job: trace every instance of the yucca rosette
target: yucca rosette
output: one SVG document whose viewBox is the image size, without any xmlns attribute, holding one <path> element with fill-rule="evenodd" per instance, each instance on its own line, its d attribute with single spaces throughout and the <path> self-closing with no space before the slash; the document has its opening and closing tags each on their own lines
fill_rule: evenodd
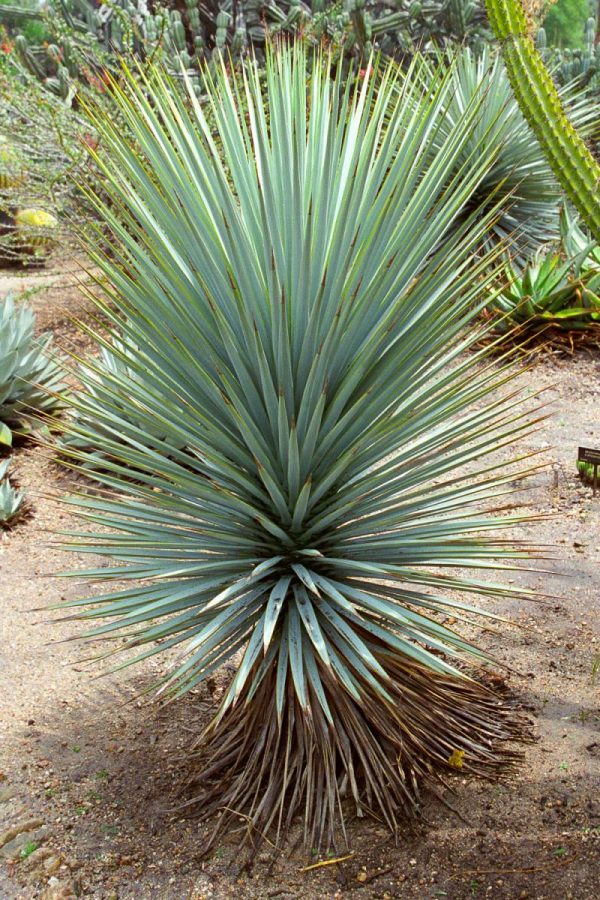
<svg viewBox="0 0 600 900">
<path fill-rule="evenodd" d="M 417 55 L 407 73 L 383 64 L 357 78 L 336 68 L 330 58 L 297 45 L 270 51 L 264 72 L 250 61 L 234 73 L 223 65 L 202 73 L 202 103 L 190 85 L 180 86 L 158 69 L 109 88 L 120 117 L 95 116 L 104 193 L 94 198 L 102 235 L 112 235 L 109 253 L 100 242 L 90 257 L 101 272 L 107 301 L 97 301 L 119 335 L 138 350 L 104 381 L 103 404 L 96 414 L 105 434 L 103 469 L 94 475 L 106 493 L 72 497 L 70 504 L 93 528 L 81 527 L 67 545 L 116 563 L 88 569 L 88 578 L 107 582 L 106 592 L 67 604 L 90 625 L 89 639 L 126 635 L 119 649 L 141 648 L 134 659 L 178 650 L 160 690 L 178 697 L 233 661 L 236 670 L 202 744 L 198 802 L 204 817 L 220 809 L 219 829 L 240 812 L 251 844 L 270 832 L 282 834 L 301 810 L 308 846 L 330 845 L 348 810 L 378 816 L 394 831 L 421 807 L 421 784 L 462 763 L 462 772 L 494 777 L 516 759 L 509 741 L 520 732 L 505 707 L 476 676 L 487 655 L 449 623 L 491 614 L 470 601 L 475 593 L 498 598 L 518 592 L 489 576 L 494 566 L 511 569 L 529 548 L 507 540 L 505 530 L 522 517 L 492 512 L 518 475 L 518 466 L 495 469 L 487 454 L 527 430 L 527 415 L 499 390 L 509 377 L 509 362 L 490 364 L 477 346 L 483 328 L 475 324 L 493 276 L 494 258 L 476 253 L 496 211 L 463 213 L 488 161 L 477 151 L 456 171 L 485 103 L 485 91 L 454 119 L 442 148 L 434 143 L 454 82 L 443 66 L 434 74 Z M 86 466 L 87 452 L 71 447 L 71 465 Z M 123 396 L 130 396 L 138 425 L 122 413 Z M 85 389 L 93 393 L 98 379 L 81 374 Z"/>
</svg>

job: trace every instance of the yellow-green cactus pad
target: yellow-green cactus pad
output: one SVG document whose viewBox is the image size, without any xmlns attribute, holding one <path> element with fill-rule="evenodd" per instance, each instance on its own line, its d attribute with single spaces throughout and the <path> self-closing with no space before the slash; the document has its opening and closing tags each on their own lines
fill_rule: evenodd
<svg viewBox="0 0 600 900">
<path fill-rule="evenodd" d="M 34 252 L 40 250 L 47 251 L 55 239 L 58 222 L 55 216 L 43 209 L 30 208 L 17 211 L 14 220 L 17 236 L 17 242 L 24 249 Z"/>
</svg>

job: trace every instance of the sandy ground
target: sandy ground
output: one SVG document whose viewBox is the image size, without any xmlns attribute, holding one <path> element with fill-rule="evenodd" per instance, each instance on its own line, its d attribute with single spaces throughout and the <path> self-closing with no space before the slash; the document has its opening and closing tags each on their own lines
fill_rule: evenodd
<svg viewBox="0 0 600 900">
<path fill-rule="evenodd" d="M 55 574 L 82 563 L 52 545 L 51 530 L 73 526 L 70 514 L 46 496 L 67 491 L 70 479 L 37 447 L 22 447 L 15 454 L 14 471 L 32 501 L 33 518 L 0 538 L 0 899 L 83 897 L 111 900 L 130 898 L 361 898 L 597 898 L 600 854 L 600 544 L 600 500 L 575 477 L 576 445 L 600 446 L 600 355 L 582 352 L 572 357 L 549 355 L 539 359 L 524 381 L 529 389 L 545 388 L 552 416 L 525 446 L 542 451 L 549 468 L 536 476 L 522 499 L 548 517 L 528 530 L 529 536 L 559 548 L 546 573 L 520 572 L 514 580 L 552 595 L 545 603 L 503 602 L 495 606 L 516 623 L 484 636 L 484 644 L 512 669 L 508 682 L 521 708 L 532 717 L 535 740 L 526 749 L 524 765 L 514 778 L 498 786 L 454 779 L 453 814 L 433 797 L 427 802 L 424 822 L 404 833 L 397 847 L 375 823 L 352 823 L 349 859 L 303 871 L 312 860 L 293 840 L 279 852 L 267 846 L 251 871 L 240 871 L 234 841 L 224 841 L 211 858 L 199 859 L 197 823 L 174 812 L 177 786 L 189 768 L 188 750 L 217 700 L 206 688 L 167 708 L 136 698 L 165 664 L 160 660 L 98 680 L 98 669 L 79 662 L 81 645 L 62 641 L 78 631 L 71 622 L 50 623 L 62 614 L 34 610 L 80 595 L 77 580 L 56 578 Z M 26 287 L 42 328 L 51 327 L 64 343 L 86 346 L 77 335 L 70 317 L 87 313 L 64 265 L 25 278 L 11 273 L 0 278 L 0 295 Z"/>
</svg>

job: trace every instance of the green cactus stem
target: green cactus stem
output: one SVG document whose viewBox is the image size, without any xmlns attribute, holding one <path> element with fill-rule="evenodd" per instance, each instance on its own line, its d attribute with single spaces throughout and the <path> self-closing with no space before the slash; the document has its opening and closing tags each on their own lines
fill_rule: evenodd
<svg viewBox="0 0 600 900">
<path fill-rule="evenodd" d="M 569 199 L 577 209 L 596 241 L 600 241 L 600 201 L 598 195 L 600 187 L 600 167 L 566 115 L 553 82 L 528 31 L 528 25 L 521 0 L 485 0 L 490 22 L 496 37 L 502 44 L 502 51 L 506 67 L 515 96 L 524 115 L 537 137 L 555 175 Z"/>
</svg>

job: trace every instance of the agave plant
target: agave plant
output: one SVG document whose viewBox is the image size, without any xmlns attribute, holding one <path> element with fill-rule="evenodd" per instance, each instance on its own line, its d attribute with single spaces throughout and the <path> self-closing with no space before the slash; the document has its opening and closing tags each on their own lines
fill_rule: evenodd
<svg viewBox="0 0 600 900">
<path fill-rule="evenodd" d="M 541 250 L 522 268 L 511 262 L 506 263 L 503 274 L 506 287 L 495 294 L 489 308 L 502 314 L 498 324 L 502 330 L 518 325 L 534 330 L 554 326 L 564 330 L 582 330 L 600 322 L 600 270 L 590 267 L 582 268 L 589 248 L 589 244 L 575 256 L 566 258 L 558 251 Z"/>
<path fill-rule="evenodd" d="M 7 476 L 8 460 L 0 461 L 0 528 L 9 528 L 13 526 L 22 515 L 24 510 L 24 495 L 12 486 Z"/>
<path fill-rule="evenodd" d="M 178 697 L 233 660 L 236 671 L 202 743 L 198 801 L 203 817 L 219 809 L 221 830 L 235 810 L 247 817 L 252 845 L 272 829 L 282 836 L 300 810 L 309 846 L 329 845 L 348 811 L 376 816 L 394 831 L 421 807 L 421 786 L 461 763 L 463 773 L 494 777 L 519 756 L 503 742 L 520 734 L 520 725 L 477 675 L 487 655 L 446 622 L 490 614 L 469 601 L 472 594 L 502 597 L 515 591 L 486 577 L 495 564 L 511 569 L 529 550 L 496 534 L 522 517 L 489 512 L 515 476 L 513 466 L 496 470 L 483 456 L 527 430 L 527 415 L 499 390 L 509 375 L 473 347 L 483 326 L 474 326 L 493 260 L 473 255 L 490 221 L 471 214 L 446 236 L 487 166 L 488 137 L 455 176 L 486 99 L 485 91 L 455 119 L 442 148 L 432 153 L 437 127 L 455 82 L 442 65 L 424 89 L 424 63 L 416 57 L 406 78 L 391 64 L 347 80 L 326 55 L 307 60 L 308 50 L 299 45 L 269 51 L 264 74 L 250 61 L 239 71 L 202 71 L 204 102 L 200 105 L 191 86 L 185 99 L 161 70 L 111 92 L 128 128 L 115 127 L 113 117 L 96 116 L 105 199 L 96 197 L 97 214 L 113 237 L 112 251 L 92 250 L 92 258 L 112 286 L 100 308 L 139 350 L 110 375 L 115 394 L 102 421 L 121 434 L 106 437 L 104 469 L 92 475 L 109 491 L 68 500 L 86 521 L 66 544 L 118 564 L 87 569 L 86 577 L 108 583 L 105 593 L 69 602 L 69 614 L 89 622 L 88 639 L 126 635 L 119 648 L 141 648 L 121 666 L 169 649 L 180 650 L 160 689 Z M 182 449 L 156 447 L 156 430 L 175 434 Z M 84 370 L 80 377 L 92 397 L 98 381 Z M 86 464 L 87 452 L 71 448 L 73 465 Z M 141 407 L 145 417 L 134 431 L 130 421 Z"/>
<path fill-rule="evenodd" d="M 31 309 L 24 303 L 16 304 L 12 296 L 8 295 L 0 304 L 0 444 L 12 445 L 12 429 L 28 430 L 35 416 L 51 412 L 61 405 L 56 392 L 62 389 L 60 365 L 51 354 L 52 337 L 49 332 L 36 339 L 34 335 L 35 318 Z"/>
<path fill-rule="evenodd" d="M 484 90 L 487 94 L 482 113 L 472 130 L 471 137 L 458 164 L 468 164 L 471 153 L 484 152 L 489 163 L 473 192 L 465 213 L 478 210 L 484 215 L 503 198 L 502 205 L 486 236 L 487 246 L 510 243 L 513 252 L 523 260 L 528 253 L 535 252 L 542 244 L 558 239 L 560 231 L 559 216 L 562 195 L 560 187 L 533 132 L 524 117 L 514 96 L 502 57 L 486 46 L 476 55 L 467 47 L 456 52 L 452 69 L 453 91 L 449 93 L 435 149 L 442 148 L 454 124 Z M 584 134 L 592 129 L 597 119 L 597 104 L 584 93 L 574 91 L 571 86 L 561 89 L 561 97 L 568 107 L 571 120 Z"/>
</svg>

